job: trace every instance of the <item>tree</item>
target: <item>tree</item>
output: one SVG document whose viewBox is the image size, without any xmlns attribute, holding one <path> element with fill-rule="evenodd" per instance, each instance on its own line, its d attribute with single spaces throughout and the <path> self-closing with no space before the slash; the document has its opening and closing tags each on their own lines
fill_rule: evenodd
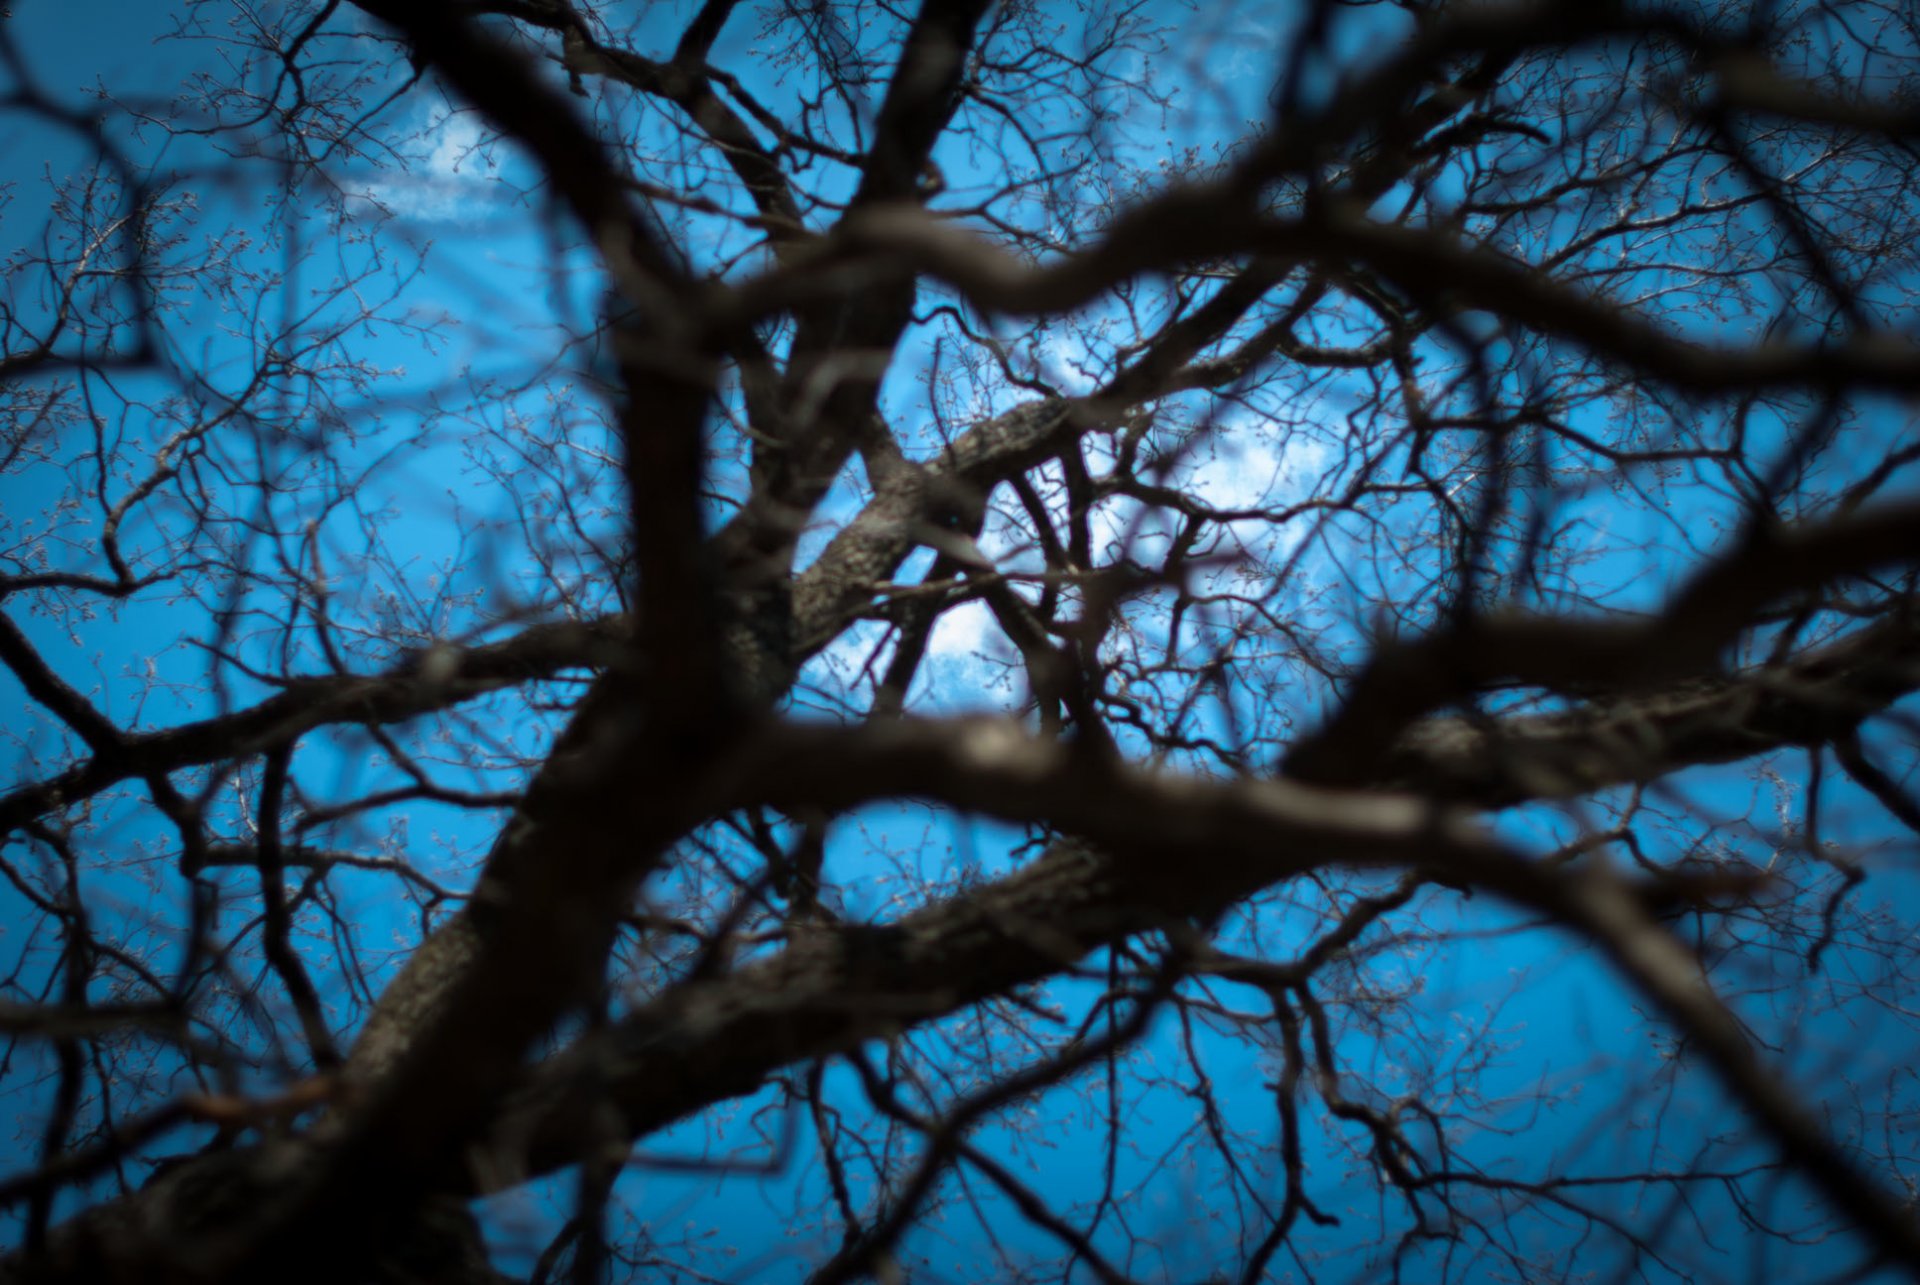
<svg viewBox="0 0 1920 1285">
<path fill-rule="evenodd" d="M 1916 264 L 1920 20 L 1902 3 L 1307 3 L 1284 15 L 1126 0 L 638 6 L 584 0 L 187 5 L 160 51 L 178 95 L 110 84 L 87 104 L 1 29 L 9 122 L 46 153 L 13 184 L 0 342 L 5 501 L 0 653 L 14 685 L 6 834 L 8 1087 L 31 1141 L 2 1190 L 17 1221 L 13 1279 L 66 1280 L 768 1278 L 1463 1279 L 1918 1271 L 1912 710 L 1920 669 Z M 647 1218 L 689 1164 L 786 1203 L 791 1254 L 717 1265 Z M 485 1198 L 558 1175 L 572 1214 L 520 1262 Z"/>
</svg>

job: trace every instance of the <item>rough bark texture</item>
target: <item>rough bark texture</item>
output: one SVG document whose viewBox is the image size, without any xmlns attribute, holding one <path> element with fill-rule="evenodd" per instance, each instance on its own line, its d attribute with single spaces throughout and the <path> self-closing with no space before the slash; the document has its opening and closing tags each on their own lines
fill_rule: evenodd
<svg viewBox="0 0 1920 1285">
<path fill-rule="evenodd" d="M 1909 293 L 1920 26 L 1880 13 L 1879 48 L 1791 5 L 1716 10 L 1431 5 L 1360 65 L 1337 66 L 1337 5 L 1311 5 L 1256 127 L 1215 154 L 1146 160 L 1107 112 L 1163 102 L 1144 8 L 1095 6 L 1070 40 L 1044 5 L 774 6 L 765 85 L 724 69 L 745 26 L 732 0 L 705 0 L 667 54 L 640 49 L 615 10 L 562 0 L 358 1 L 264 22 L 235 86 L 201 85 L 237 156 L 264 155 L 335 187 L 334 159 L 405 154 L 382 113 L 440 94 L 536 175 L 563 313 L 590 257 L 593 308 L 522 380 L 459 369 L 471 406 L 395 405 L 395 421 L 476 424 L 473 469 L 512 481 L 498 526 L 531 533 L 497 582 L 450 562 L 429 603 L 369 515 L 366 607 L 329 568 L 336 511 L 352 511 L 369 368 L 348 340 L 410 312 L 369 304 L 323 345 L 281 267 L 181 266 L 162 211 L 108 131 L 23 85 L 0 105 L 87 137 L 136 210 L 103 227 L 99 191 L 53 202 L 78 250 L 9 259 L 0 300 L 0 475 L 58 481 L 54 515 L 99 511 L 83 571 L 43 568 L 56 522 L 0 552 L 0 660 L 36 711 L 33 769 L 0 798 L 1 874 L 49 947 L 6 982 L 0 1028 L 51 1047 L 39 1166 L 0 1189 L 25 1215 L 5 1281 L 496 1281 L 468 1201 L 577 1167 L 578 1214 L 543 1266 L 601 1278 L 613 1180 L 633 1143 L 776 1081 L 813 1123 L 842 1240 L 816 1281 L 880 1274 L 954 1171 L 981 1178 L 1091 1276 L 1114 1283 L 1115 1179 L 1091 1209 L 1059 1214 L 979 1145 L 981 1121 L 1127 1047 L 1162 1010 L 1255 1039 L 1274 1063 L 1275 1145 L 1237 1155 L 1203 1068 L 1185 1083 L 1230 1174 L 1239 1275 L 1261 1280 L 1301 1225 L 1327 1226 L 1301 1146 L 1306 1110 L 1411 1221 L 1383 1274 L 1483 1234 L 1504 1273 L 1539 1273 L 1480 1196 L 1624 1245 L 1626 1271 L 1673 1270 L 1638 1219 L 1584 1204 L 1587 1183 L 1684 1206 L 1708 1184 L 1756 1227 L 1785 1167 L 1824 1198 L 1830 1221 L 1780 1236 L 1862 1247 L 1853 1267 L 1920 1266 L 1898 1145 L 1873 1158 L 1786 1081 L 1717 967 L 1777 951 L 1815 995 L 1826 952 L 1907 979 L 1910 935 L 1849 914 L 1867 863 L 1824 837 L 1836 788 L 1915 828 L 1920 811 L 1878 736 L 1920 687 L 1915 427 L 1881 395 L 1920 393 Z M 1480 1092 L 1343 1064 L 1343 1038 L 1383 1041 L 1417 995 L 1368 979 L 1368 951 L 1473 937 L 1446 890 L 1482 893 L 1590 946 L 1720 1082 L 1770 1150 L 1748 1170 L 1507 1176 L 1448 1149 L 1446 1116 Z M 156 730 L 53 659 L 36 613 L 77 631 L 99 606 L 153 592 L 205 606 L 209 715 Z M 923 878 L 869 924 L 835 910 L 833 822 L 890 800 L 1024 826 L 1037 854 L 965 883 Z M 1669 841 L 1630 787 L 1791 749 L 1806 765 L 1752 862 Z M 102 922 L 94 880 L 130 789 L 177 859 L 182 965 Z M 407 865 L 404 817 L 369 857 L 352 826 L 414 801 L 510 811 L 466 895 Z M 348 868 L 398 875 L 439 917 L 376 996 L 328 879 Z M 305 320 L 257 346 L 246 388 L 166 321 L 169 272 Z M 1007 1016 L 1094 955 L 1108 975 L 1070 1043 Z M 985 621 L 967 717 L 914 715 L 947 699 L 934 638 L 967 607 Z M 964 1014 L 1020 1049 L 980 1085 L 921 1051 Z M 1525 848 L 1490 812 L 1566 801 L 1576 838 Z M 827 1059 L 853 1070 L 887 1148 L 872 1148 L 818 1088 Z M 460 723 L 487 698 L 558 734 L 540 752 Z M 405 243 L 341 197 L 342 263 Z M 220 1129 L 206 1151 L 127 1177 L 185 1123 Z M 179 387 L 109 424 L 126 365 Z M 1296 917 L 1283 951 L 1232 914 L 1264 899 Z M 55 1225 L 56 1194 L 116 1174 L 126 1189 Z M 347 748 L 380 782 L 339 788 L 314 764 Z M 1272 1013 L 1248 1015 L 1204 989 L 1215 978 L 1255 987 Z M 1608 542 L 1604 496 L 1663 535 Z M 171 1040 L 160 1063 L 126 1063 L 124 1027 Z M 136 558 L 128 515 L 180 490 Z M 606 397 L 587 410 L 565 375 L 580 359 Z M 1907 78 L 1885 94 L 1852 68 L 1885 59 Z M 1127 1147 L 1118 1087 L 1102 1109 L 1113 1155 Z M 320 997 L 371 998 L 356 1031 Z M 294 1086 L 250 1100 L 247 1074 Z M 1648 607 L 1642 577 L 1679 574 Z M 371 289 L 342 267 L 336 301 Z"/>
</svg>

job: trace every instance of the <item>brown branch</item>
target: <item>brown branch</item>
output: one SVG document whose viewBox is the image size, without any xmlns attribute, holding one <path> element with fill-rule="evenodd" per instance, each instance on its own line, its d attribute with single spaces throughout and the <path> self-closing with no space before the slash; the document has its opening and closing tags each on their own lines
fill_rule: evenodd
<svg viewBox="0 0 1920 1285">
<path fill-rule="evenodd" d="M 734 327 L 843 291 L 852 271 L 874 281 L 925 275 L 949 282 L 982 310 L 1026 317 L 1071 312 L 1135 277 L 1171 273 L 1191 260 L 1244 255 L 1343 259 L 1365 267 L 1432 309 L 1479 309 L 1546 335 L 1565 339 L 1644 375 L 1699 394 L 1723 394 L 1791 388 L 1909 391 L 1920 387 L 1920 346 L 1911 335 L 1869 331 L 1828 343 L 1764 342 L 1744 347 L 1706 347 L 1605 299 L 1573 289 L 1542 274 L 1540 268 L 1464 242 L 1444 230 L 1377 223 L 1355 206 L 1333 203 L 1294 219 L 1273 220 L 1252 211 L 1230 183 L 1182 187 L 1118 217 L 1097 245 L 1037 268 L 914 206 L 876 208 L 851 215 L 834 235 L 793 255 L 788 263 L 732 291 L 719 316 Z"/>
<path fill-rule="evenodd" d="M 1442 717 L 1419 720 L 1370 759 L 1358 754 L 1351 760 L 1365 782 L 1481 807 L 1505 807 L 1535 799 L 1570 797 L 1613 785 L 1652 781 L 1687 766 L 1737 761 L 1785 747 L 1844 741 L 1860 722 L 1920 687 L 1920 622 L 1901 613 L 1801 656 L 1740 671 L 1626 694 L 1596 696 L 1565 713 L 1479 718 Z"/>
<path fill-rule="evenodd" d="M 568 1163 L 601 1126 L 601 1092 L 609 1094 L 631 1136 L 642 1137 L 714 1102 L 753 1091 L 782 1067 L 919 1025 L 1066 969 L 1094 949 L 1145 931 L 1210 918 L 1265 886 L 1327 867 L 1418 868 L 1536 906 L 1541 868 L 1490 841 L 1468 817 L 1407 796 L 1326 791 L 1282 781 L 1211 782 L 1083 756 L 990 719 L 942 723 L 903 721 L 856 729 L 792 728 L 770 730 L 741 776 L 772 804 L 801 798 L 840 808 L 878 797 L 920 797 L 1010 820 L 1049 820 L 1089 841 L 1060 844 L 1017 872 L 883 926 L 853 926 L 796 943 L 777 957 L 726 976 L 675 986 L 610 1031 L 546 1063 L 502 1112 L 484 1165 L 467 1180 L 489 1190 Z M 1668 906 L 1676 891 L 1656 881 L 1632 894 L 1650 907 Z M 1751 888 L 1709 882 L 1692 891 L 1707 901 Z"/>
<path fill-rule="evenodd" d="M 1746 1036 L 1736 1015 L 1721 1001 L 1703 975 L 1698 961 L 1648 916 L 1618 880 L 1601 868 L 1576 879 L 1540 879 L 1535 903 L 1600 944 L 1631 983 L 1665 1012 L 1787 1158 L 1831 1203 L 1872 1242 L 1882 1258 L 1920 1274 L 1920 1222 L 1906 1204 L 1846 1155 L 1802 1102 L 1802 1098 L 1768 1068 Z"/>
<path fill-rule="evenodd" d="M 244 710 L 159 731 L 115 733 L 116 745 L 51 777 L 19 787 L 0 797 L 0 832 L 9 831 L 50 812 L 79 803 L 123 781 L 166 774 L 201 765 L 244 759 L 328 725 L 400 722 L 451 707 L 501 689 L 557 675 L 569 669 L 600 668 L 623 649 L 631 630 L 623 616 L 599 620 L 535 625 L 497 643 L 465 648 L 442 643 L 411 658 L 386 675 L 342 675 L 284 680 L 284 691 Z"/>
<path fill-rule="evenodd" d="M 1331 784 L 1376 780 L 1377 762 L 1416 718 L 1498 682 L 1510 682 L 1568 692 L 1646 692 L 1715 673 L 1720 651 L 1754 623 L 1759 610 L 1791 593 L 1851 575 L 1920 559 L 1920 505 L 1889 505 L 1874 511 L 1787 530 L 1759 527 L 1700 573 L 1655 618 L 1635 623 L 1513 615 L 1467 619 L 1413 644 L 1389 643 L 1380 647 L 1325 729 L 1296 744 L 1286 760 L 1288 774 Z"/>
</svg>

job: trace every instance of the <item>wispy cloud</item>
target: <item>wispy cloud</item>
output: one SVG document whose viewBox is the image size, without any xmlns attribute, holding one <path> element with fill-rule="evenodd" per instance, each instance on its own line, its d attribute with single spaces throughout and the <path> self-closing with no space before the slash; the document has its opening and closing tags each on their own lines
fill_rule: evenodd
<svg viewBox="0 0 1920 1285">
<path fill-rule="evenodd" d="M 365 199 L 392 213 L 420 222 L 471 222 L 510 194 L 512 189 L 500 183 L 500 163 L 476 115 L 439 106 L 422 111 L 415 150 L 405 157 L 403 173 L 386 172 L 365 187 Z"/>
</svg>

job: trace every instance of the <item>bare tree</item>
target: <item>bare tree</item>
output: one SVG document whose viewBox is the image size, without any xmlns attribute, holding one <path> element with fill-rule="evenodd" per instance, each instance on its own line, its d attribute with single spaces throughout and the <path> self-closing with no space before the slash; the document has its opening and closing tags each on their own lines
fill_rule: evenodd
<svg viewBox="0 0 1920 1285">
<path fill-rule="evenodd" d="M 1128 0 L 640 6 L 579 0 L 184 5 L 158 55 L 185 78 L 171 97 L 51 83 L 18 32 L 0 28 L 9 127 L 45 147 L 45 177 L 16 171 L 0 321 L 0 655 L 14 683 L 4 828 L 6 1086 L 28 1149 L 0 1187 L 19 1233 L 7 1280 L 187 1280 L 810 1279 L 1705 1279 L 1920 1272 L 1912 693 L 1918 688 L 1920 15 L 1898 0 L 1611 4 L 1308 1 L 1287 12 Z M 657 1175 L 692 1167 L 785 1203 L 796 1259 L 718 1260 L 647 1220 Z M 519 1258 L 475 1203 L 560 1175 L 572 1215 Z"/>
</svg>

